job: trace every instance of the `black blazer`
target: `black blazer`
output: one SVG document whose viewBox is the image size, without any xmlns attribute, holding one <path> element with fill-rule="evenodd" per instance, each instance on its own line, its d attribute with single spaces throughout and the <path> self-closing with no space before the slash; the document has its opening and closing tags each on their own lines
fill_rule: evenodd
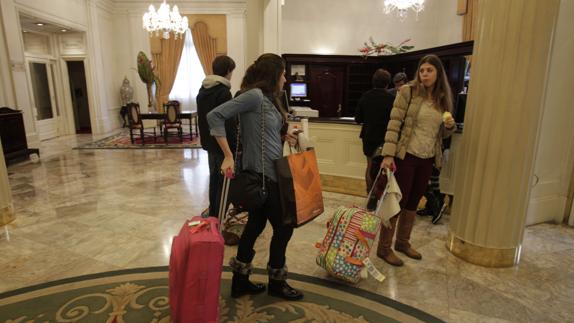
<svg viewBox="0 0 574 323">
<path fill-rule="evenodd" d="M 377 146 L 383 143 L 395 97 L 385 89 L 375 88 L 364 93 L 359 100 L 355 116 L 355 121 L 363 125 L 361 131 L 360 138 L 362 138 L 364 142 L 369 142 L 373 145 Z"/>
</svg>

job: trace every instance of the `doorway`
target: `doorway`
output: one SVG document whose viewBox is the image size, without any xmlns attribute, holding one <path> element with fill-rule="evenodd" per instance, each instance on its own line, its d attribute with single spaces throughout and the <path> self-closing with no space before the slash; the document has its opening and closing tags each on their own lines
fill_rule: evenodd
<svg viewBox="0 0 574 323">
<path fill-rule="evenodd" d="M 83 61 L 66 61 L 70 86 L 70 92 L 74 117 L 74 122 L 77 135 L 78 134 L 92 133 L 89 110 L 88 95 L 87 91 L 85 69 Z"/>
<path fill-rule="evenodd" d="M 342 111 L 343 95 L 343 85 L 345 77 L 345 72 L 342 67 L 338 67 L 315 65 L 310 65 L 310 87 L 309 94 L 313 109 L 318 110 L 321 117 L 341 117 L 345 113 Z"/>
<path fill-rule="evenodd" d="M 36 115 L 36 122 L 38 133 L 40 140 L 46 140 L 58 136 L 58 121 L 59 113 L 55 97 L 54 78 L 54 63 L 48 60 L 35 59 L 28 61 L 28 67 L 33 93 L 33 99 Z"/>
</svg>

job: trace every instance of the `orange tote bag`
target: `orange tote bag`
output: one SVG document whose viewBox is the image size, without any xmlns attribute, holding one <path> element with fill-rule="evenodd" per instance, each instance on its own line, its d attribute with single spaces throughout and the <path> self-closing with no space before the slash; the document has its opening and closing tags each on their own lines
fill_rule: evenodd
<svg viewBox="0 0 574 323">
<path fill-rule="evenodd" d="M 282 217 L 283 223 L 294 227 L 298 227 L 312 220 L 324 212 L 324 209 L 320 176 L 315 152 L 312 148 L 306 151 L 294 153 L 283 157 L 276 161 L 276 165 L 282 210 Z"/>
</svg>

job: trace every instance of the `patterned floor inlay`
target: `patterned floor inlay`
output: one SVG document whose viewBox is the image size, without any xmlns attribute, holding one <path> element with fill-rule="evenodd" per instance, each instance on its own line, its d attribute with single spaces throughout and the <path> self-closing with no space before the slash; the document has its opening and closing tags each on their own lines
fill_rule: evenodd
<svg viewBox="0 0 574 323">
<path fill-rule="evenodd" d="M 59 322 L 146 322 L 166 323 L 171 322 L 168 295 L 168 274 L 166 266 L 117 271 L 72 278 L 22 289 L 0 295 L 0 322 L 22 323 Z M 379 295 L 329 281 L 303 275 L 294 274 L 289 278 L 291 285 L 305 292 L 305 298 L 301 301 L 291 302 L 261 294 L 234 299 L 229 296 L 231 274 L 227 267 L 222 275 L 221 295 L 219 303 L 220 315 L 220 322 L 393 322 L 419 321 L 438 322 L 442 321 L 424 312 Z M 262 270 L 257 270 L 251 279 L 265 283 L 266 278 Z"/>
</svg>

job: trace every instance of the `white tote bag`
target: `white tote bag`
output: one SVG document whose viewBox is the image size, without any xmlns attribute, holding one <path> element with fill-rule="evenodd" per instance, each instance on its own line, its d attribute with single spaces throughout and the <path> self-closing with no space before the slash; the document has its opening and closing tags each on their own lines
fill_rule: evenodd
<svg viewBox="0 0 574 323">
<path fill-rule="evenodd" d="M 387 183 L 384 191 L 378 203 L 375 213 L 381 220 L 381 221 L 385 227 L 390 227 L 390 219 L 399 213 L 401 209 L 400 204 L 399 204 L 402 198 L 402 194 L 393 172 L 392 173 L 389 169 L 385 169 L 386 174 L 387 178 Z"/>
</svg>

